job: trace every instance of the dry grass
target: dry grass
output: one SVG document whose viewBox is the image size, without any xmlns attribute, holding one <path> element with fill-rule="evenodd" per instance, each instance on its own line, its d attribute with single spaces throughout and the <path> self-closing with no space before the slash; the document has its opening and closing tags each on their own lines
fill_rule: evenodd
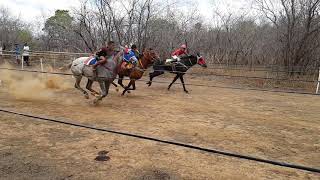
<svg viewBox="0 0 320 180">
<path fill-rule="evenodd" d="M 302 82 L 305 81 L 316 81 L 318 74 L 315 72 L 308 75 L 299 75 L 289 76 L 283 72 L 272 71 L 271 69 L 265 69 L 261 68 L 254 70 L 256 69 L 240 68 L 238 66 L 236 70 L 230 69 L 207 69 L 193 68 L 190 73 L 200 74 L 198 75 L 192 75 L 194 76 L 202 78 L 206 80 L 217 80 L 233 86 L 247 87 L 258 88 L 271 89 L 292 90 L 308 92 L 315 93 L 316 83 L 314 82 Z M 257 78 L 245 78 L 248 77 L 261 77 L 261 79 Z M 282 79 L 280 80 L 273 80 L 275 79 Z M 219 76 L 215 76 L 216 73 Z M 281 80 L 285 78 L 287 80 Z M 229 76 L 235 76 L 233 77 L 228 77 Z M 224 74 L 226 77 L 223 77 Z"/>
</svg>

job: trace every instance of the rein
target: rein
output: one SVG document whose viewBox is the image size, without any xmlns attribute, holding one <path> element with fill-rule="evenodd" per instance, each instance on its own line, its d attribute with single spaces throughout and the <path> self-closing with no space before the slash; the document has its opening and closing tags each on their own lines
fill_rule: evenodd
<svg viewBox="0 0 320 180">
<path fill-rule="evenodd" d="M 145 69 L 141 61 L 141 59 L 138 59 L 139 63 L 141 66 L 144 71 Z"/>
<path fill-rule="evenodd" d="M 138 64 L 139 62 L 138 66 L 137 66 L 133 68 L 143 73 L 146 71 L 146 70 L 143 65 L 140 58 L 139 60 L 138 58 Z M 141 68 L 139 66 L 140 64 Z"/>
<path fill-rule="evenodd" d="M 192 62 L 190 57 L 188 57 L 188 61 L 190 64 L 190 66 L 187 65 L 181 62 L 177 62 L 177 64 L 179 64 L 185 67 L 187 70 L 191 68 L 194 64 Z"/>
<path fill-rule="evenodd" d="M 142 68 L 138 67 L 135 67 L 135 69 L 140 70 L 138 71 L 144 72 L 148 69 L 144 67 L 140 58 L 138 58 L 138 61 L 141 67 Z M 157 59 L 153 57 L 152 60 Z"/>
<path fill-rule="evenodd" d="M 188 70 L 191 66 L 189 67 L 186 65 L 180 62 L 177 62 L 177 64 L 179 64 L 183 66 Z"/>
</svg>

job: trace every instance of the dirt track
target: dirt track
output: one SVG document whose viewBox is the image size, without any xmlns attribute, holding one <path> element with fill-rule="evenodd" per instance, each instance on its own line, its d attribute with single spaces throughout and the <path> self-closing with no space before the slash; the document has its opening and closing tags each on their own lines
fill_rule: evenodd
<svg viewBox="0 0 320 180">
<path fill-rule="evenodd" d="M 4 85 L 0 87 L 0 107 L 12 110 L 38 115 L 67 120 L 72 120 L 81 123 L 155 137 L 240 153 L 265 158 L 320 168 L 320 128 L 319 121 L 320 97 L 301 95 L 234 90 L 200 87 L 189 87 L 191 94 L 184 94 L 179 85 L 175 85 L 171 91 L 166 90 L 166 85 L 156 84 L 148 89 L 144 83 L 138 83 L 138 90 L 122 98 L 113 88 L 107 98 L 97 107 L 92 106 L 90 101 L 84 99 L 79 92 L 72 88 L 72 77 L 64 77 L 68 82 L 56 90 L 50 89 L 43 90 L 44 86 L 39 87 L 41 91 L 26 89 L 22 95 Z M 320 179 L 319 174 L 277 167 L 269 165 L 191 150 L 173 146 L 109 134 L 69 127 L 0 113 L 0 177 L 7 179 L 109 179 Z M 110 161 L 100 162 L 94 160 L 98 153 L 104 150 L 109 151 Z M 186 80 L 191 83 L 199 80 Z"/>
</svg>

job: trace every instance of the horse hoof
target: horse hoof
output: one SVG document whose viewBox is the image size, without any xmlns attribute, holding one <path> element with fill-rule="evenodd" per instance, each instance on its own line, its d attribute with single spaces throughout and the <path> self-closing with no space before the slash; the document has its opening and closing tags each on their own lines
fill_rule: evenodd
<svg viewBox="0 0 320 180">
<path fill-rule="evenodd" d="M 127 91 L 123 91 L 121 95 L 122 96 L 124 96 Z"/>
<path fill-rule="evenodd" d="M 84 95 L 86 99 L 89 99 L 89 95 L 87 94 Z"/>
<path fill-rule="evenodd" d="M 116 92 L 119 92 L 119 88 L 116 88 Z"/>
<path fill-rule="evenodd" d="M 126 92 L 130 94 L 131 92 L 132 91 L 128 91 Z"/>
<path fill-rule="evenodd" d="M 189 94 L 189 92 L 187 91 L 184 92 L 187 94 Z"/>
<path fill-rule="evenodd" d="M 99 97 L 101 95 L 98 93 L 92 92 L 91 95 L 95 97 Z"/>
<path fill-rule="evenodd" d="M 99 99 L 95 99 L 94 101 L 93 99 L 93 105 L 98 105 L 98 104 L 100 100 Z"/>
</svg>

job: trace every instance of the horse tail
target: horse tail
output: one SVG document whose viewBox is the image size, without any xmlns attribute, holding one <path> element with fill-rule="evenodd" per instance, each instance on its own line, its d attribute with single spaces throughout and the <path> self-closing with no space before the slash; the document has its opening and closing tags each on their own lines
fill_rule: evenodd
<svg viewBox="0 0 320 180">
<path fill-rule="evenodd" d="M 72 62 L 69 63 L 65 66 L 60 67 L 59 70 L 64 71 L 70 69 L 72 65 Z"/>
</svg>

